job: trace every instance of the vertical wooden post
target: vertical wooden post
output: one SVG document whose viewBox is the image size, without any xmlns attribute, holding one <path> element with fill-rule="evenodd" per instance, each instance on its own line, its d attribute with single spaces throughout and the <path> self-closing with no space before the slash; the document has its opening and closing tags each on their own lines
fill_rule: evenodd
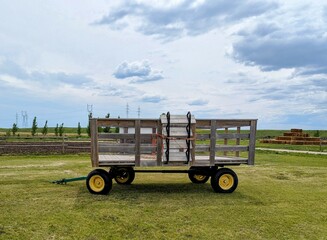
<svg viewBox="0 0 327 240">
<path fill-rule="evenodd" d="M 89 122 L 91 137 L 91 155 L 92 167 L 98 167 L 99 165 L 98 147 L 98 133 L 97 120 L 95 119 L 90 119 Z"/>
<path fill-rule="evenodd" d="M 236 139 L 236 145 L 240 145 L 240 139 L 238 136 Z M 238 151 L 236 151 L 235 156 L 238 157 L 240 156 L 240 152 Z M 240 127 L 237 127 L 237 134 L 240 134 Z"/>
<path fill-rule="evenodd" d="M 216 137 L 217 139 L 216 132 L 216 122 L 215 120 L 211 120 L 211 124 L 210 141 L 210 166 L 214 166 L 215 164 L 216 147 Z"/>
<path fill-rule="evenodd" d="M 255 151 L 256 140 L 256 136 L 257 120 L 251 120 L 250 125 L 250 135 L 249 144 L 248 161 L 248 165 L 254 165 Z"/>
<path fill-rule="evenodd" d="M 228 145 L 228 140 L 226 137 L 224 140 L 224 145 Z M 225 133 L 228 133 L 228 129 L 226 126 L 225 131 Z M 227 151 L 224 151 L 224 156 L 227 156 Z"/>
<path fill-rule="evenodd" d="M 162 136 L 162 125 L 160 120 L 158 120 L 157 127 L 157 166 L 161 166 L 162 164 L 162 159 L 163 143 L 163 139 L 159 136 Z"/>
<path fill-rule="evenodd" d="M 191 140 L 191 147 L 192 145 L 191 152 L 191 158 L 192 164 L 191 162 L 192 166 L 195 161 L 195 156 L 196 140 L 196 128 L 195 124 L 192 124 L 191 127 L 191 134 L 192 132 L 191 138 L 193 138 L 193 140 Z"/>
<path fill-rule="evenodd" d="M 140 166 L 141 152 L 141 133 L 140 120 L 138 119 L 139 120 L 135 120 L 135 166 Z"/>
</svg>

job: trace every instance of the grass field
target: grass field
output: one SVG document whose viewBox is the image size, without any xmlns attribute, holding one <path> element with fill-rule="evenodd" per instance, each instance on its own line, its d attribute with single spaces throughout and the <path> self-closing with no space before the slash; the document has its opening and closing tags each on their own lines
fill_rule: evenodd
<svg viewBox="0 0 327 240">
<path fill-rule="evenodd" d="M 190 183 L 186 174 L 149 174 L 139 173 L 131 186 L 123 186 L 114 184 L 112 192 L 107 196 L 92 195 L 87 191 L 84 181 L 69 183 L 65 185 L 57 185 L 49 182 L 62 178 L 76 177 L 86 175 L 91 171 L 90 160 L 87 155 L 16 156 L 0 156 L 0 239 L 165 239 L 311 239 L 327 239 L 327 211 L 326 207 L 327 191 L 327 156 L 280 154 L 257 151 L 256 167 L 245 166 L 233 167 L 239 178 L 239 186 L 233 194 L 218 194 L 213 192 L 209 183 L 198 185 Z"/>
</svg>

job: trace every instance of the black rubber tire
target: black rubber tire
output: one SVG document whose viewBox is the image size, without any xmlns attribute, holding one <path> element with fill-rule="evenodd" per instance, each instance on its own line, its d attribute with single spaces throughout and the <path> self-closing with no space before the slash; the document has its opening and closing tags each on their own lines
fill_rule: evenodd
<svg viewBox="0 0 327 240">
<path fill-rule="evenodd" d="M 135 172 L 133 168 L 131 167 L 120 167 L 114 170 L 115 175 L 114 178 L 116 182 L 116 183 L 124 185 L 128 185 L 132 183 L 134 181 L 135 177 Z"/>
<path fill-rule="evenodd" d="M 220 193 L 230 193 L 234 192 L 238 185 L 238 178 L 235 172 L 232 170 L 228 168 L 220 168 L 215 172 L 211 178 L 211 185 L 214 191 Z"/>
<path fill-rule="evenodd" d="M 191 172 L 190 173 L 189 171 L 188 176 L 192 183 L 199 184 L 203 184 L 207 182 L 210 177 L 209 175 L 202 174 Z M 191 166 L 190 170 L 195 170 L 198 168 L 192 167 Z"/>
<path fill-rule="evenodd" d="M 110 178 L 109 173 L 102 169 L 98 169 L 91 171 L 88 175 L 86 181 L 86 185 L 89 192 L 93 194 L 106 195 L 111 191 L 112 187 L 112 178 Z"/>
</svg>

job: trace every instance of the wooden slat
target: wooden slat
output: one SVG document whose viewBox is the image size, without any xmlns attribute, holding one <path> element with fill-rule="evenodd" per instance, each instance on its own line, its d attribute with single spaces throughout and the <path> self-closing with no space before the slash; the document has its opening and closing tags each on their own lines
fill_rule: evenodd
<svg viewBox="0 0 327 240">
<path fill-rule="evenodd" d="M 177 149 L 182 148 L 186 149 L 187 147 L 186 141 L 184 140 L 171 140 L 169 145 L 170 149 Z M 166 144 L 164 141 L 164 149 L 166 149 Z M 191 147 L 192 149 L 192 146 Z"/>
<path fill-rule="evenodd" d="M 191 149 L 191 157 L 190 161 L 193 162 L 195 161 L 195 154 L 196 142 L 197 141 L 193 140 L 192 139 L 190 147 Z M 196 128 L 195 124 L 191 124 L 191 132 L 194 133 L 193 138 L 197 139 L 195 138 L 197 138 L 196 134 L 197 136 L 196 132 Z"/>
<path fill-rule="evenodd" d="M 161 138 L 157 138 L 157 156 L 156 163 L 157 161 L 157 166 L 161 166 L 162 164 L 162 160 L 161 162 L 162 156 L 162 147 L 163 139 Z M 158 122 L 157 129 L 157 133 L 160 135 L 162 135 L 162 126 L 160 122 Z"/>
<path fill-rule="evenodd" d="M 174 126 L 174 125 L 178 126 L 179 125 L 183 125 L 188 124 L 188 120 L 186 115 L 170 115 L 170 124 Z M 160 119 L 162 124 L 165 125 L 168 123 L 166 116 L 167 115 L 161 115 Z M 192 116 L 191 114 L 191 124 L 197 123 L 196 122 L 196 121 L 193 114 Z"/>
<path fill-rule="evenodd" d="M 255 151 L 256 137 L 257 120 L 252 120 L 251 123 L 250 133 L 249 148 L 248 158 L 249 158 L 248 164 L 250 165 L 254 165 Z"/>
<path fill-rule="evenodd" d="M 210 166 L 214 166 L 215 157 L 216 151 L 216 126 L 217 122 L 215 120 L 211 120 L 211 125 L 210 142 Z"/>
<path fill-rule="evenodd" d="M 248 139 L 250 138 L 250 134 L 246 134 L 234 133 L 226 133 L 220 134 L 221 133 L 217 134 L 217 139 Z"/>
<path fill-rule="evenodd" d="M 103 152 L 110 153 L 108 152 L 119 153 L 135 153 L 135 144 L 125 144 L 127 143 L 121 144 L 114 144 L 106 143 L 108 144 L 100 143 L 99 146 L 99 153 L 105 153 Z"/>
<path fill-rule="evenodd" d="M 210 134 L 196 134 L 196 140 L 206 140 L 210 139 Z"/>
<path fill-rule="evenodd" d="M 185 137 L 185 139 L 188 135 L 187 131 L 186 130 L 185 126 L 183 127 L 171 127 L 170 130 L 170 136 L 173 137 Z M 163 130 L 163 135 L 167 135 L 167 132 L 165 128 Z M 191 135 L 193 135 L 193 132 L 191 132 Z"/>
<path fill-rule="evenodd" d="M 231 152 L 240 151 L 248 151 L 249 149 L 249 147 L 248 146 L 236 145 L 216 145 L 216 151 L 233 151 Z"/>
<path fill-rule="evenodd" d="M 182 161 L 186 162 L 187 160 L 185 152 L 174 152 L 170 151 L 169 156 L 169 162 L 180 161 Z M 163 159 L 164 162 L 167 160 Z"/>
<path fill-rule="evenodd" d="M 102 140 L 105 139 L 111 139 L 109 140 L 114 139 L 114 140 L 117 139 L 129 139 L 127 140 L 135 139 L 135 134 L 121 133 L 99 133 L 98 136 L 98 138 Z"/>
<path fill-rule="evenodd" d="M 224 145 L 227 145 L 228 143 L 228 139 L 226 138 L 224 138 Z M 228 133 L 228 128 L 225 127 L 225 135 L 229 134 Z M 224 156 L 227 156 L 227 151 L 224 151 Z"/>
<path fill-rule="evenodd" d="M 240 140 L 242 139 L 238 136 L 236 139 L 236 145 L 240 145 Z M 239 127 L 237 127 L 237 135 L 240 135 L 240 132 L 241 128 Z M 235 156 L 238 157 L 239 157 L 240 152 L 238 151 L 236 151 Z"/>
<path fill-rule="evenodd" d="M 140 166 L 140 162 L 141 148 L 141 133 L 140 120 L 135 120 L 135 166 Z"/>
<path fill-rule="evenodd" d="M 203 145 L 197 144 L 195 150 L 195 152 L 209 152 L 210 150 L 210 145 Z"/>
<path fill-rule="evenodd" d="M 109 152 L 116 153 L 136 153 L 136 146 L 133 144 L 117 144 L 103 143 L 99 143 L 99 153 L 103 154 L 104 153 L 111 153 Z M 154 153 L 156 150 L 156 145 L 148 144 L 141 144 L 140 147 L 140 154 L 147 153 Z"/>
</svg>

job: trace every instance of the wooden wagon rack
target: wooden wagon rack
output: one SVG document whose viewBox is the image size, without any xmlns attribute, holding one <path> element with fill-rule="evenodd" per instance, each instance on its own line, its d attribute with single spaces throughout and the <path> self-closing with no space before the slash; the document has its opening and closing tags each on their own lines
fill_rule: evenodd
<svg viewBox="0 0 327 240">
<path fill-rule="evenodd" d="M 91 161 L 93 167 L 110 167 L 109 174 L 107 177 L 100 176 L 104 182 L 108 180 L 102 178 L 114 178 L 119 184 L 130 183 L 133 181 L 135 172 L 188 172 L 191 180 L 196 183 L 200 183 L 201 177 L 206 178 L 205 183 L 209 177 L 213 178 L 217 173 L 219 168 L 228 170 L 228 177 L 236 175 L 232 170 L 221 167 L 232 165 L 238 165 L 243 164 L 254 165 L 255 151 L 255 140 L 257 121 L 256 119 L 197 119 L 189 112 L 185 115 L 172 115 L 168 112 L 167 114 L 163 114 L 157 119 L 150 119 L 94 118 L 90 119 L 91 141 Z M 156 166 L 166 167 L 173 166 L 190 166 L 189 170 L 134 170 L 135 167 L 154 167 Z M 87 183 L 88 189 L 93 193 L 98 193 L 95 180 L 94 178 L 92 182 Z M 90 173 L 87 181 L 91 181 L 92 176 L 97 175 L 101 172 L 104 174 L 103 169 L 97 169 Z M 102 128 L 111 129 L 108 133 L 101 131 Z M 132 175 L 132 180 L 126 180 L 128 175 Z M 237 179 L 232 178 L 233 182 L 237 183 Z M 226 192 L 230 192 L 229 188 Z M 197 177 L 200 179 L 193 179 Z"/>
</svg>

